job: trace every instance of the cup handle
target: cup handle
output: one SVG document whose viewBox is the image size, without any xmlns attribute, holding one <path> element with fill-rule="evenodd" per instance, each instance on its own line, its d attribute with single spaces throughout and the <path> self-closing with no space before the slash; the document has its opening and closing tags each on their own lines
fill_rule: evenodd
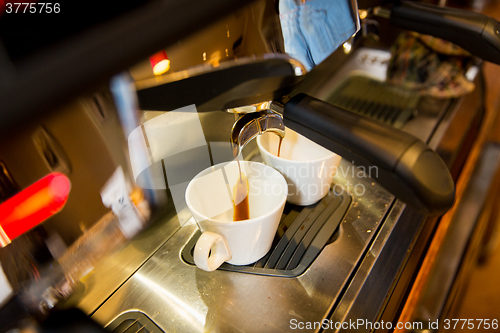
<svg viewBox="0 0 500 333">
<path fill-rule="evenodd" d="M 201 235 L 196 244 L 194 251 L 194 260 L 196 265 L 200 268 L 206 271 L 214 271 L 224 262 L 232 258 L 232 254 L 225 238 L 218 234 L 206 231 Z"/>
</svg>

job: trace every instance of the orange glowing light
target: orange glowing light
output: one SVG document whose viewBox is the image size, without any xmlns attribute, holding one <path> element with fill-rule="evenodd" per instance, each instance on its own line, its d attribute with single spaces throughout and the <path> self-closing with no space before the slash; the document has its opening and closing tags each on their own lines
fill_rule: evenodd
<svg viewBox="0 0 500 333">
<path fill-rule="evenodd" d="M 36 226 L 61 210 L 67 201 L 71 186 L 70 180 L 63 174 L 55 172 L 46 176 L 14 196 L 0 205 L 0 245 L 5 246 L 13 239 Z"/>
<path fill-rule="evenodd" d="M 156 75 L 160 75 L 168 71 L 170 67 L 170 61 L 168 58 L 165 50 L 162 50 L 149 57 L 153 72 Z"/>
</svg>

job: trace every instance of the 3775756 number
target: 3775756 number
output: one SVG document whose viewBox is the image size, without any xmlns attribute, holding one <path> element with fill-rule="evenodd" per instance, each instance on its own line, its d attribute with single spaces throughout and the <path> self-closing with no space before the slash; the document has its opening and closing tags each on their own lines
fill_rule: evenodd
<svg viewBox="0 0 500 333">
<path fill-rule="evenodd" d="M 490 329 L 496 330 L 500 327 L 497 319 L 489 320 L 491 319 L 444 319 L 444 329 L 462 329 L 460 330 L 469 329 Z"/>
<path fill-rule="evenodd" d="M 31 14 L 38 13 L 59 13 L 61 10 L 60 3 L 49 3 L 39 2 L 37 3 L 5 3 L 5 9 L 6 13 L 33 13 Z"/>
</svg>

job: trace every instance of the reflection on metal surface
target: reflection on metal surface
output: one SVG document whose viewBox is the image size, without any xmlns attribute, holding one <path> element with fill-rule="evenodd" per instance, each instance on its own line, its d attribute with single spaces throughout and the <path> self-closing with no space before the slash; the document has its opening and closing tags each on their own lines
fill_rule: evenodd
<svg viewBox="0 0 500 333">
<path fill-rule="evenodd" d="M 236 108 L 232 108 L 225 110 L 230 113 L 243 114 L 271 110 L 276 112 L 280 114 L 283 114 L 283 105 L 280 104 L 274 101 L 267 101 L 250 105 Z"/>
<path fill-rule="evenodd" d="M 170 303 L 170 306 L 177 309 L 176 313 L 182 317 L 187 321 L 192 322 L 194 321 L 197 325 L 197 330 L 202 330 L 205 323 L 205 316 L 207 312 L 207 309 L 202 307 L 197 308 L 197 311 L 193 311 L 192 304 L 187 303 L 173 293 L 169 291 L 167 286 L 163 286 L 155 282 L 140 274 L 136 274 L 136 278 L 141 282 L 149 289 L 154 291 L 158 295 L 166 302 Z"/>
<path fill-rule="evenodd" d="M 172 200 L 166 208 L 164 213 L 156 216 L 149 227 L 117 253 L 103 258 L 90 274 L 86 276 L 77 287 L 73 296 L 67 302 L 67 304 L 74 305 L 81 309 L 86 313 L 91 314 L 122 284 L 167 240 L 171 237 L 179 227 L 179 222 L 174 210 Z"/>
<path fill-rule="evenodd" d="M 121 315 L 106 327 L 108 331 L 109 330 L 113 333 L 159 333 L 163 332 L 151 319 L 142 313 L 137 311 L 131 311 Z"/>
<path fill-rule="evenodd" d="M 364 9 L 360 9 L 358 10 L 359 16 L 359 17 L 362 21 L 363 20 L 369 15 L 369 11 Z"/>
<path fill-rule="evenodd" d="M 352 48 L 352 43 L 349 41 L 348 41 L 343 44 L 344 53 L 347 54 L 349 54 L 351 52 Z"/>
<path fill-rule="evenodd" d="M 283 0 L 278 3 L 279 9 L 279 16 L 284 43 L 285 52 L 303 63 L 306 67 L 309 70 L 319 64 L 348 39 L 358 31 L 359 27 L 358 11 L 356 6 L 356 2 L 346 1 L 313 1 L 315 2 L 305 1 L 299 3 L 293 0 Z"/>
</svg>

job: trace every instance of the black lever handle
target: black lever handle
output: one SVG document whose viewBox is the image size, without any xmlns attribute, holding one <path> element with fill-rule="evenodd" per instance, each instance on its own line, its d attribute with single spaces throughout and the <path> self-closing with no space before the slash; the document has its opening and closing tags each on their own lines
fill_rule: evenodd
<svg viewBox="0 0 500 333">
<path fill-rule="evenodd" d="M 376 180 L 399 199 L 424 213 L 435 215 L 444 213 L 453 205 L 455 194 L 454 182 L 447 167 L 437 153 L 431 149 L 423 142 L 409 134 L 367 117 L 361 116 L 304 94 L 298 94 L 286 103 L 283 115 L 285 125 L 359 166 L 363 166 L 367 169 L 376 165 L 377 171 Z"/>
<path fill-rule="evenodd" d="M 394 6 L 391 10 L 389 19 L 391 24 L 404 29 L 434 36 L 451 42 L 461 47 L 482 59 L 493 63 L 500 64 L 500 23 L 491 17 L 478 13 L 466 10 L 408 1 L 401 1 L 401 3 Z"/>
</svg>

